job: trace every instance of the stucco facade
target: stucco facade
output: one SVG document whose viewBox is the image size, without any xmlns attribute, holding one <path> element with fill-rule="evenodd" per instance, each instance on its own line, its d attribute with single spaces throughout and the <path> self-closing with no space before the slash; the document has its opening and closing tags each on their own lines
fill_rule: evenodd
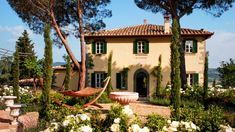
<svg viewBox="0 0 235 132">
<path fill-rule="evenodd" d="M 101 72 L 107 73 L 108 65 L 108 57 L 111 51 L 113 53 L 112 60 L 112 67 L 111 82 L 113 87 L 115 91 L 135 91 L 140 93 L 144 91 L 138 90 L 140 84 L 138 78 L 140 72 L 145 78 L 145 91 L 147 93 L 142 95 L 149 97 L 155 93 L 156 89 L 156 77 L 151 74 L 154 67 L 158 65 L 158 59 L 161 54 L 162 60 L 162 72 L 163 78 L 162 87 L 164 88 L 170 80 L 170 44 L 171 36 L 170 34 L 162 35 L 156 35 L 152 34 L 148 35 L 143 34 L 138 35 L 134 34 L 126 35 L 116 33 L 116 37 L 114 32 L 113 36 L 112 34 L 113 30 L 110 30 L 110 32 L 106 31 L 103 33 L 96 35 L 91 35 L 86 37 L 86 45 L 87 53 L 91 55 L 94 65 L 93 69 L 88 69 L 88 85 L 92 85 L 92 73 Z M 186 73 L 189 74 L 197 74 L 197 80 L 199 85 L 203 85 L 204 61 L 206 53 L 206 39 L 212 35 L 212 33 L 208 35 L 195 34 L 197 35 L 183 35 L 183 40 L 196 40 L 197 44 L 196 53 L 185 53 Z M 133 43 L 137 40 L 146 40 L 148 43 L 148 54 L 141 53 L 137 54 L 133 53 Z M 127 87 L 124 89 L 116 88 L 117 84 L 117 73 L 120 73 L 125 68 L 129 69 L 127 73 Z M 105 52 L 100 54 L 93 53 L 93 46 L 94 42 L 102 40 L 106 43 Z M 201 30 L 196 30 L 199 32 L 205 32 Z M 104 33 L 109 32 L 106 34 Z"/>
</svg>

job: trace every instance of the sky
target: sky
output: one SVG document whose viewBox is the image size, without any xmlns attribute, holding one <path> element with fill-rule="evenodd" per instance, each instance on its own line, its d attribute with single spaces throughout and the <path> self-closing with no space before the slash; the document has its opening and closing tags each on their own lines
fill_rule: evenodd
<svg viewBox="0 0 235 132">
<path fill-rule="evenodd" d="M 198 10 L 194 10 L 193 14 L 183 17 L 180 22 L 181 22 L 181 28 L 202 29 L 215 33 L 211 38 L 207 40 L 207 44 L 206 47 L 209 52 L 209 68 L 216 68 L 220 66 L 220 61 L 227 61 L 231 58 L 235 59 L 235 6 L 225 13 L 221 17 L 217 18 L 213 17 L 211 14 Z M 36 54 L 39 58 L 43 58 L 44 48 L 44 40 L 42 35 L 38 35 L 29 30 L 27 26 L 17 15 L 11 8 L 8 4 L 6 0 L 0 0 L 0 48 L 7 49 L 13 51 L 15 50 L 15 43 L 24 30 L 27 30 L 34 45 Z M 143 24 L 143 20 L 147 19 L 148 23 L 152 24 L 163 25 L 163 17 L 161 13 L 156 14 L 140 9 L 135 5 L 134 0 L 111 0 L 111 3 L 106 7 L 112 11 L 112 17 L 104 19 L 104 21 L 106 24 L 106 29 L 120 28 L 121 27 L 130 26 L 139 24 Z M 80 59 L 80 49 L 79 40 L 72 37 L 69 37 L 69 42 L 71 49 L 79 61 Z M 59 49 L 59 48 L 53 45 L 53 62 L 64 62 L 62 56 L 67 53 L 64 48 Z"/>
</svg>

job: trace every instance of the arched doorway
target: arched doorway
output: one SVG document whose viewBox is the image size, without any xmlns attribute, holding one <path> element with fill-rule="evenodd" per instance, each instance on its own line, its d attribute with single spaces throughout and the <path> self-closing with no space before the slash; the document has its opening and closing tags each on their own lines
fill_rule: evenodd
<svg viewBox="0 0 235 132">
<path fill-rule="evenodd" d="M 138 92 L 140 97 L 147 97 L 149 88 L 149 76 L 148 72 L 144 69 L 139 69 L 135 72 L 134 77 L 134 88 L 135 92 Z"/>
</svg>

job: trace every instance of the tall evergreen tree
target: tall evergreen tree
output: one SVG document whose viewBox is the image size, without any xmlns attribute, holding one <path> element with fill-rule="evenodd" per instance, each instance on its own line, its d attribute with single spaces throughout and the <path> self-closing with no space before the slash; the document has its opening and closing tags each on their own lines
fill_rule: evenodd
<svg viewBox="0 0 235 132">
<path fill-rule="evenodd" d="M 105 27 L 105 23 L 101 20 L 106 17 L 111 17 L 111 11 L 104 8 L 110 3 L 110 0 L 85 0 L 87 1 L 81 0 L 71 0 L 73 1 L 65 0 L 58 1 L 52 0 L 39 0 L 32 2 L 33 1 L 17 0 L 7 0 L 10 5 L 16 12 L 22 20 L 28 24 L 30 29 L 31 29 L 37 33 L 42 33 L 42 30 L 45 23 L 50 23 L 54 29 L 55 33 L 55 40 L 64 46 L 67 52 L 74 64 L 79 70 L 79 88 L 82 89 L 85 87 L 86 70 L 85 61 L 85 44 L 84 33 L 101 29 L 101 28 Z M 78 62 L 71 50 L 67 38 L 70 34 L 80 38 L 81 58 L 81 66 Z M 74 28 L 70 30 L 67 30 L 67 26 L 68 27 Z"/>
<path fill-rule="evenodd" d="M 13 69 L 12 68 L 13 72 L 12 70 L 13 78 L 13 95 L 17 97 L 17 99 L 15 100 L 18 104 L 19 100 L 19 75 L 20 77 L 19 68 L 19 53 L 18 48 L 16 45 L 16 50 L 14 54 Z"/>
<path fill-rule="evenodd" d="M 108 57 L 108 76 L 112 77 L 111 76 L 112 72 L 112 58 L 113 52 L 111 51 Z M 108 96 L 113 88 L 112 87 L 111 78 L 110 80 L 107 87 L 107 95 L 108 93 Z"/>
<path fill-rule="evenodd" d="M 204 81 L 203 85 L 204 91 L 203 98 L 204 106 L 207 110 L 208 106 L 207 108 L 208 105 L 207 103 L 208 93 L 208 55 L 207 53 L 205 57 L 204 70 Z"/>
<path fill-rule="evenodd" d="M 67 55 L 64 57 L 66 61 L 66 72 L 64 82 L 64 89 L 67 90 L 69 89 L 69 86 L 71 74 L 71 60 L 69 56 Z"/>
<path fill-rule="evenodd" d="M 43 71 L 43 86 L 41 98 L 41 105 L 40 116 L 48 120 L 50 119 L 49 110 L 50 112 L 50 102 L 51 104 L 50 95 L 50 91 L 52 83 L 52 79 L 53 71 L 52 66 L 53 62 L 52 55 L 52 42 L 50 38 L 50 26 L 48 25 L 45 26 L 44 35 L 45 47 L 44 52 L 44 56 Z"/>
<path fill-rule="evenodd" d="M 157 81 L 156 93 L 158 97 L 159 96 L 162 94 L 162 66 L 161 68 L 162 58 L 160 54 L 158 61 L 157 71 L 156 75 Z"/>
<path fill-rule="evenodd" d="M 20 79 L 30 78 L 32 77 L 30 69 L 28 69 L 25 65 L 25 64 L 27 60 L 33 61 L 37 60 L 36 59 L 35 53 L 33 48 L 34 48 L 33 44 L 29 37 L 29 35 L 25 29 L 24 32 L 23 31 L 22 36 L 19 37 L 16 43 L 17 47 L 18 47 L 18 51 L 20 55 L 19 58 Z"/>
</svg>

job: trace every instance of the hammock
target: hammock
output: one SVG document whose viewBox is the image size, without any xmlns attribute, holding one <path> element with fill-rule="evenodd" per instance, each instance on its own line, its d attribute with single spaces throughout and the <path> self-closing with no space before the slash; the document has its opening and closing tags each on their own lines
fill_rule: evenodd
<svg viewBox="0 0 235 132">
<path fill-rule="evenodd" d="M 110 80 L 110 77 L 107 77 L 103 82 L 105 83 L 103 88 L 97 88 L 87 87 L 79 91 L 61 91 L 60 93 L 64 94 L 65 96 L 80 97 L 87 97 L 92 96 L 98 93 L 99 93 L 95 98 L 84 105 L 81 107 L 85 108 L 91 105 L 98 106 L 96 107 L 102 108 L 103 108 L 103 107 L 97 104 L 96 103 L 96 102 L 100 97 L 106 89 L 108 84 Z M 62 105 L 61 101 L 60 103 L 57 101 L 55 101 L 57 104 Z M 69 105 L 65 105 L 63 106 L 67 106 Z M 70 106 L 69 108 L 71 108 Z"/>
</svg>

